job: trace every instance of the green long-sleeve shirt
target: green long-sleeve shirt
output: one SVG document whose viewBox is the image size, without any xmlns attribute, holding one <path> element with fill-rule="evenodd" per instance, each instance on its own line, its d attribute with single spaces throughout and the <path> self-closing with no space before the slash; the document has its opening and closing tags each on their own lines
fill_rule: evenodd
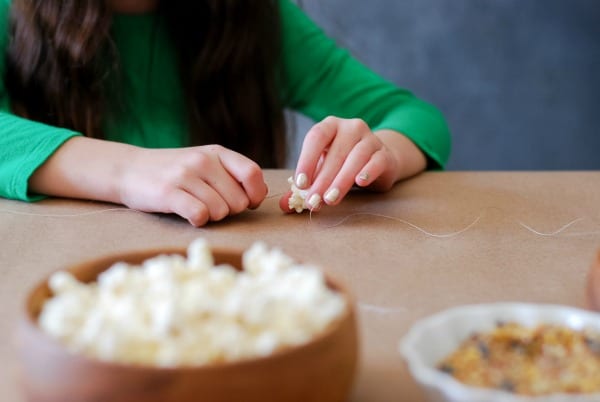
<svg viewBox="0 0 600 402">
<path fill-rule="evenodd" d="M 443 167 L 449 155 L 450 139 L 448 128 L 442 116 L 436 108 L 386 81 L 360 63 L 326 36 L 306 15 L 289 0 L 280 0 L 283 42 L 283 82 L 286 106 L 301 112 L 317 122 L 330 114 L 345 118 L 356 117 L 364 119 L 373 130 L 387 128 L 406 134 L 426 155 L 435 167 Z M 122 94 L 128 113 L 104 122 L 105 139 L 153 148 L 186 146 L 188 137 L 183 92 L 179 78 L 174 51 L 164 30 L 156 30 L 154 16 L 150 14 L 115 16 L 112 30 L 124 75 Z M 41 165 L 68 139 L 81 134 L 73 131 L 23 119 L 11 113 L 9 100 L 3 80 L 0 84 L 0 197 L 32 201 L 41 197 L 28 191 L 28 181 L 33 172 Z M 8 17 L 10 0 L 0 0 L 0 52 L 4 55 L 8 40 Z M 4 78 L 5 58 L 0 56 L 0 75 Z"/>
</svg>

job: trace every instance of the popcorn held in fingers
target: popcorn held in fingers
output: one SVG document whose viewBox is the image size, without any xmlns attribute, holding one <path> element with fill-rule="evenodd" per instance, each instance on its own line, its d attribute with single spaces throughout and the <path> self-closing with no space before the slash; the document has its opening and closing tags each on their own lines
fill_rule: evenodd
<svg viewBox="0 0 600 402">
<path fill-rule="evenodd" d="M 292 177 L 288 177 L 288 183 L 290 184 L 292 193 L 288 201 L 288 205 L 291 210 L 295 210 L 298 214 L 305 210 L 309 210 L 310 208 L 306 203 L 306 197 L 309 191 L 300 189 L 296 186 Z"/>
</svg>

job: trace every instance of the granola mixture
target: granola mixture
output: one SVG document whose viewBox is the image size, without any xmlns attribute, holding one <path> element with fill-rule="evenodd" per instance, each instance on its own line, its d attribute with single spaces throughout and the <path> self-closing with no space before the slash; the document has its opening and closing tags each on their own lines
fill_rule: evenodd
<svg viewBox="0 0 600 402">
<path fill-rule="evenodd" d="M 556 393 L 589 393 L 600 392 L 600 334 L 585 330 L 579 331 L 556 325 L 540 325 L 533 328 L 514 323 L 500 323 L 493 331 L 475 334 L 461 344 L 459 348 L 439 363 L 438 368 L 466 384 L 474 386 L 499 389 L 518 394 L 534 396 Z"/>
</svg>

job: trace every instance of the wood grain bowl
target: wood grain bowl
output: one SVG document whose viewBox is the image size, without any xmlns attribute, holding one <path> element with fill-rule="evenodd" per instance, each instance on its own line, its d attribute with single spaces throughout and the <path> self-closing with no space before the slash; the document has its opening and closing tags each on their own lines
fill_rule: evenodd
<svg viewBox="0 0 600 402">
<path fill-rule="evenodd" d="M 340 292 L 347 298 L 349 307 L 340 320 L 308 343 L 276 352 L 269 356 L 213 365 L 167 368 L 121 364 L 102 361 L 74 354 L 42 331 L 36 322 L 44 303 L 52 294 L 45 279 L 28 294 L 18 328 L 17 343 L 20 364 L 19 369 L 22 388 L 28 402 L 90 402 L 94 401 L 131 402 L 340 402 L 346 401 L 351 390 L 358 362 L 358 340 L 355 307 L 352 297 L 338 281 L 326 275 L 328 286 Z M 156 249 L 101 257 L 67 268 L 82 282 L 94 281 L 99 274 L 118 261 L 136 264 L 160 254 L 186 254 L 184 249 Z M 241 250 L 213 249 L 215 263 L 228 263 L 241 268 Z"/>
</svg>

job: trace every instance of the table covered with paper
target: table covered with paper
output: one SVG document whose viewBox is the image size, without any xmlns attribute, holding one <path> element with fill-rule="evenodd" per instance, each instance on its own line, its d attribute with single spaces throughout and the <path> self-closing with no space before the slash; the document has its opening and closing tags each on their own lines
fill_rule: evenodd
<svg viewBox="0 0 600 402">
<path fill-rule="evenodd" d="M 398 184 L 388 194 L 354 190 L 337 207 L 325 207 L 315 213 L 283 214 L 278 205 L 280 195 L 289 189 L 287 179 L 293 172 L 286 170 L 268 170 L 264 173 L 271 193 L 259 208 L 197 229 L 177 216 L 137 212 L 118 205 L 62 199 L 48 199 L 32 204 L 0 199 L 0 259 L 2 278 L 0 282 L 0 385 L 2 400 L 20 402 L 14 339 L 15 323 L 21 311 L 25 293 L 48 274 L 80 261 L 115 252 L 158 247 L 184 247 L 196 238 L 203 237 L 216 247 L 246 248 L 259 239 L 299 260 L 313 263 L 340 280 L 349 288 L 356 300 L 360 340 L 360 364 L 351 398 L 351 402 L 424 401 L 425 397 L 410 375 L 398 350 L 399 342 L 414 322 L 449 307 L 469 304 L 512 301 L 584 306 L 586 273 L 600 245 L 600 172 L 428 172 Z"/>
</svg>

